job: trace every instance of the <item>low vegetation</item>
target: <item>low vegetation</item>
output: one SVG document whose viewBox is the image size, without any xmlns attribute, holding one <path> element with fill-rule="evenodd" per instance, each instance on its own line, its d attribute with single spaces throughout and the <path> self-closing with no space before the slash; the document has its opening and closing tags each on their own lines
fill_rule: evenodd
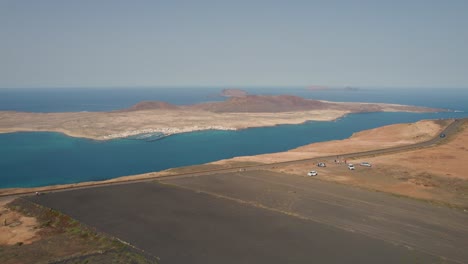
<svg viewBox="0 0 468 264">
<path fill-rule="evenodd" d="M 98 232 L 88 227 L 81 224 L 72 218 L 57 211 L 52 209 L 46 208 L 20 198 L 8 204 L 8 208 L 37 219 L 38 224 L 35 228 L 40 229 L 38 234 L 41 238 L 32 243 L 26 244 L 19 242 L 14 245 L 6 246 L 0 246 L 0 263 L 6 264 L 13 263 L 58 263 L 62 264 L 81 263 L 134 263 L 138 264 L 157 263 L 157 258 L 149 255 L 131 246 L 124 243 L 117 239 Z"/>
</svg>

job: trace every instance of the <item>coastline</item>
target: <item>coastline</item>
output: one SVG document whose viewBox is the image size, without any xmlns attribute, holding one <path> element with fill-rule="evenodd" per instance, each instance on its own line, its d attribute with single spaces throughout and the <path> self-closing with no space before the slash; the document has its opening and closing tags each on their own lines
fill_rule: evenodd
<svg viewBox="0 0 468 264">
<path fill-rule="evenodd" d="M 451 121 L 447 120 L 425 120 L 414 123 L 397 124 L 361 131 L 344 140 L 336 140 L 325 142 L 314 143 L 284 152 L 232 158 L 199 165 L 169 169 L 161 171 L 125 176 L 102 181 L 95 181 L 28 188 L 10 188 L 0 189 L 0 196 L 5 196 L 26 193 L 34 194 L 36 192 L 58 191 L 73 188 L 83 188 L 94 187 L 111 184 L 123 184 L 128 182 L 152 180 L 156 178 L 175 175 L 213 173 L 219 170 L 230 170 L 237 171 L 239 167 L 247 168 L 251 166 L 272 164 L 278 162 L 285 162 L 304 159 L 312 159 L 326 155 L 340 155 L 354 151 L 362 151 L 419 143 L 430 139 L 439 134 Z M 270 169 L 284 173 L 301 175 L 312 166 L 308 163 L 303 165 L 285 166 Z M 372 189 L 378 188 L 374 186 L 369 187 L 364 183 L 348 182 L 342 177 L 322 175 L 321 180 L 327 180 L 347 184 L 368 187 Z M 391 172 L 395 166 L 383 160 L 377 157 L 368 160 L 382 163 L 380 167 L 388 166 L 382 173 Z M 440 150 L 443 157 L 445 152 L 454 152 L 445 145 L 441 148 L 434 147 L 428 150 L 432 153 Z M 464 133 L 457 133 L 458 143 L 449 141 L 450 144 L 459 146 L 461 142 L 466 142 L 462 137 L 468 135 L 466 128 Z M 389 189 L 392 193 L 405 194 L 405 190 Z M 455 172 L 450 178 L 459 178 Z M 402 158 L 406 155 L 396 155 Z M 426 167 L 421 167 L 419 173 Z M 463 154 L 459 157 L 463 159 Z"/>
<path fill-rule="evenodd" d="M 86 138 L 96 140 L 109 140 L 153 133 L 159 133 L 163 136 L 206 130 L 237 130 L 249 128 L 302 124 L 309 121 L 332 121 L 351 113 L 390 112 L 411 112 L 415 113 L 444 112 L 449 110 L 408 105 L 381 103 L 336 102 L 308 99 L 296 96 L 286 95 L 248 95 L 243 90 L 240 96 L 231 96 L 226 101 L 185 105 L 176 105 L 161 101 L 142 101 L 129 108 L 107 112 L 55 112 L 47 113 L 4 111 L 0 111 L 0 133 L 29 132 L 58 132 L 73 137 Z M 224 90 L 227 96 L 232 92 L 239 95 L 240 90 Z"/>
<path fill-rule="evenodd" d="M 267 113 L 215 113 L 206 111 L 162 110 L 145 110 L 133 112 L 89 112 L 67 113 L 44 113 L 0 112 L 0 133 L 29 132 L 59 132 L 71 137 L 86 138 L 96 140 L 107 140 L 121 138 L 149 133 L 161 133 L 166 136 L 183 133 L 206 130 L 238 130 L 259 127 L 267 127 L 279 125 L 293 125 L 300 124 L 310 121 L 333 121 L 353 112 L 340 110 L 320 110 L 293 112 Z"/>
</svg>

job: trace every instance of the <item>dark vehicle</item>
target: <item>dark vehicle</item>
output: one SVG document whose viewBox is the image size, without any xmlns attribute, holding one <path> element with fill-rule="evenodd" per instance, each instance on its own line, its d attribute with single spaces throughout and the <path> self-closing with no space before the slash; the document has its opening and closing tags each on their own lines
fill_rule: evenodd
<svg viewBox="0 0 468 264">
<path fill-rule="evenodd" d="M 441 135 L 440 133 L 440 138 L 445 138 L 446 136 L 443 132 Z"/>
<path fill-rule="evenodd" d="M 322 162 L 320 162 L 316 165 L 319 167 L 326 167 L 326 164 Z"/>
</svg>

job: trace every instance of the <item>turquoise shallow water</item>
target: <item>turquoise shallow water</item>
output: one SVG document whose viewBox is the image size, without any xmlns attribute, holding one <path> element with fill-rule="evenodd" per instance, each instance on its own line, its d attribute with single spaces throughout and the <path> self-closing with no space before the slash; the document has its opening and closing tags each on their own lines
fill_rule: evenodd
<svg viewBox="0 0 468 264">
<path fill-rule="evenodd" d="M 108 179 L 120 176 L 163 170 L 168 168 L 199 164 L 233 157 L 283 151 L 314 142 L 347 138 L 355 132 L 384 125 L 405 122 L 413 122 L 418 120 L 458 116 L 463 118 L 463 113 L 424 114 L 404 113 L 367 113 L 365 114 L 354 114 L 332 122 L 310 122 L 300 125 L 284 125 L 275 127 L 257 128 L 235 131 L 205 131 L 174 135 L 160 140 L 149 142 L 142 140 L 121 139 L 104 142 L 70 137 L 58 133 L 40 132 L 32 132 L 0 134 L 0 188 L 17 187 L 30 187 Z"/>
<path fill-rule="evenodd" d="M 120 139 L 103 142 L 69 137 L 58 133 L 39 132 L 0 134 L 0 188 L 17 187 L 30 187 L 108 179 L 121 176 L 161 170 L 169 168 L 204 163 L 232 157 L 284 151 L 309 143 L 346 138 L 359 131 L 390 124 L 416 121 L 424 119 L 455 118 L 468 117 L 468 89 L 364 89 L 357 91 L 332 90 L 328 91 L 308 91 L 303 88 L 277 88 L 273 89 L 251 88 L 246 91 L 257 94 L 293 94 L 309 98 L 337 101 L 355 101 L 380 102 L 416 105 L 449 109 L 462 111 L 430 114 L 400 113 L 376 113 L 354 114 L 332 122 L 310 122 L 299 125 L 285 125 L 273 127 L 248 129 L 239 131 L 204 131 L 171 136 L 160 140 L 149 142 L 142 140 Z M 218 96 L 220 89 L 168 89 L 115 89 L 0 89 L 0 110 L 43 112 L 76 111 L 105 111 L 127 107 L 141 100 L 161 100 L 177 104 L 191 104 L 199 102 L 224 99 Z"/>
</svg>

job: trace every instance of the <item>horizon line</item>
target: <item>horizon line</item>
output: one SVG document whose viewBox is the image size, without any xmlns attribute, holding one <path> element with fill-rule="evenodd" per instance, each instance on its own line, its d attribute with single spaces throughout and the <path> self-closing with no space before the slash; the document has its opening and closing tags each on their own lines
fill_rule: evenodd
<svg viewBox="0 0 468 264">
<path fill-rule="evenodd" d="M 41 86 L 18 86 L 8 87 L 0 86 L 0 89 L 118 89 L 141 88 L 153 88 L 157 89 L 164 88 L 171 88 L 180 89 L 184 88 L 227 89 L 237 89 L 258 88 L 262 89 L 281 88 L 291 88 L 296 89 L 300 88 L 307 89 L 325 90 L 330 89 L 344 89 L 348 88 L 361 89 L 468 89 L 468 86 L 392 86 L 360 85 L 359 86 L 353 85 L 119 85 L 115 86 L 107 85 L 102 85 L 90 86 L 91 85 L 82 86 Z"/>
</svg>

